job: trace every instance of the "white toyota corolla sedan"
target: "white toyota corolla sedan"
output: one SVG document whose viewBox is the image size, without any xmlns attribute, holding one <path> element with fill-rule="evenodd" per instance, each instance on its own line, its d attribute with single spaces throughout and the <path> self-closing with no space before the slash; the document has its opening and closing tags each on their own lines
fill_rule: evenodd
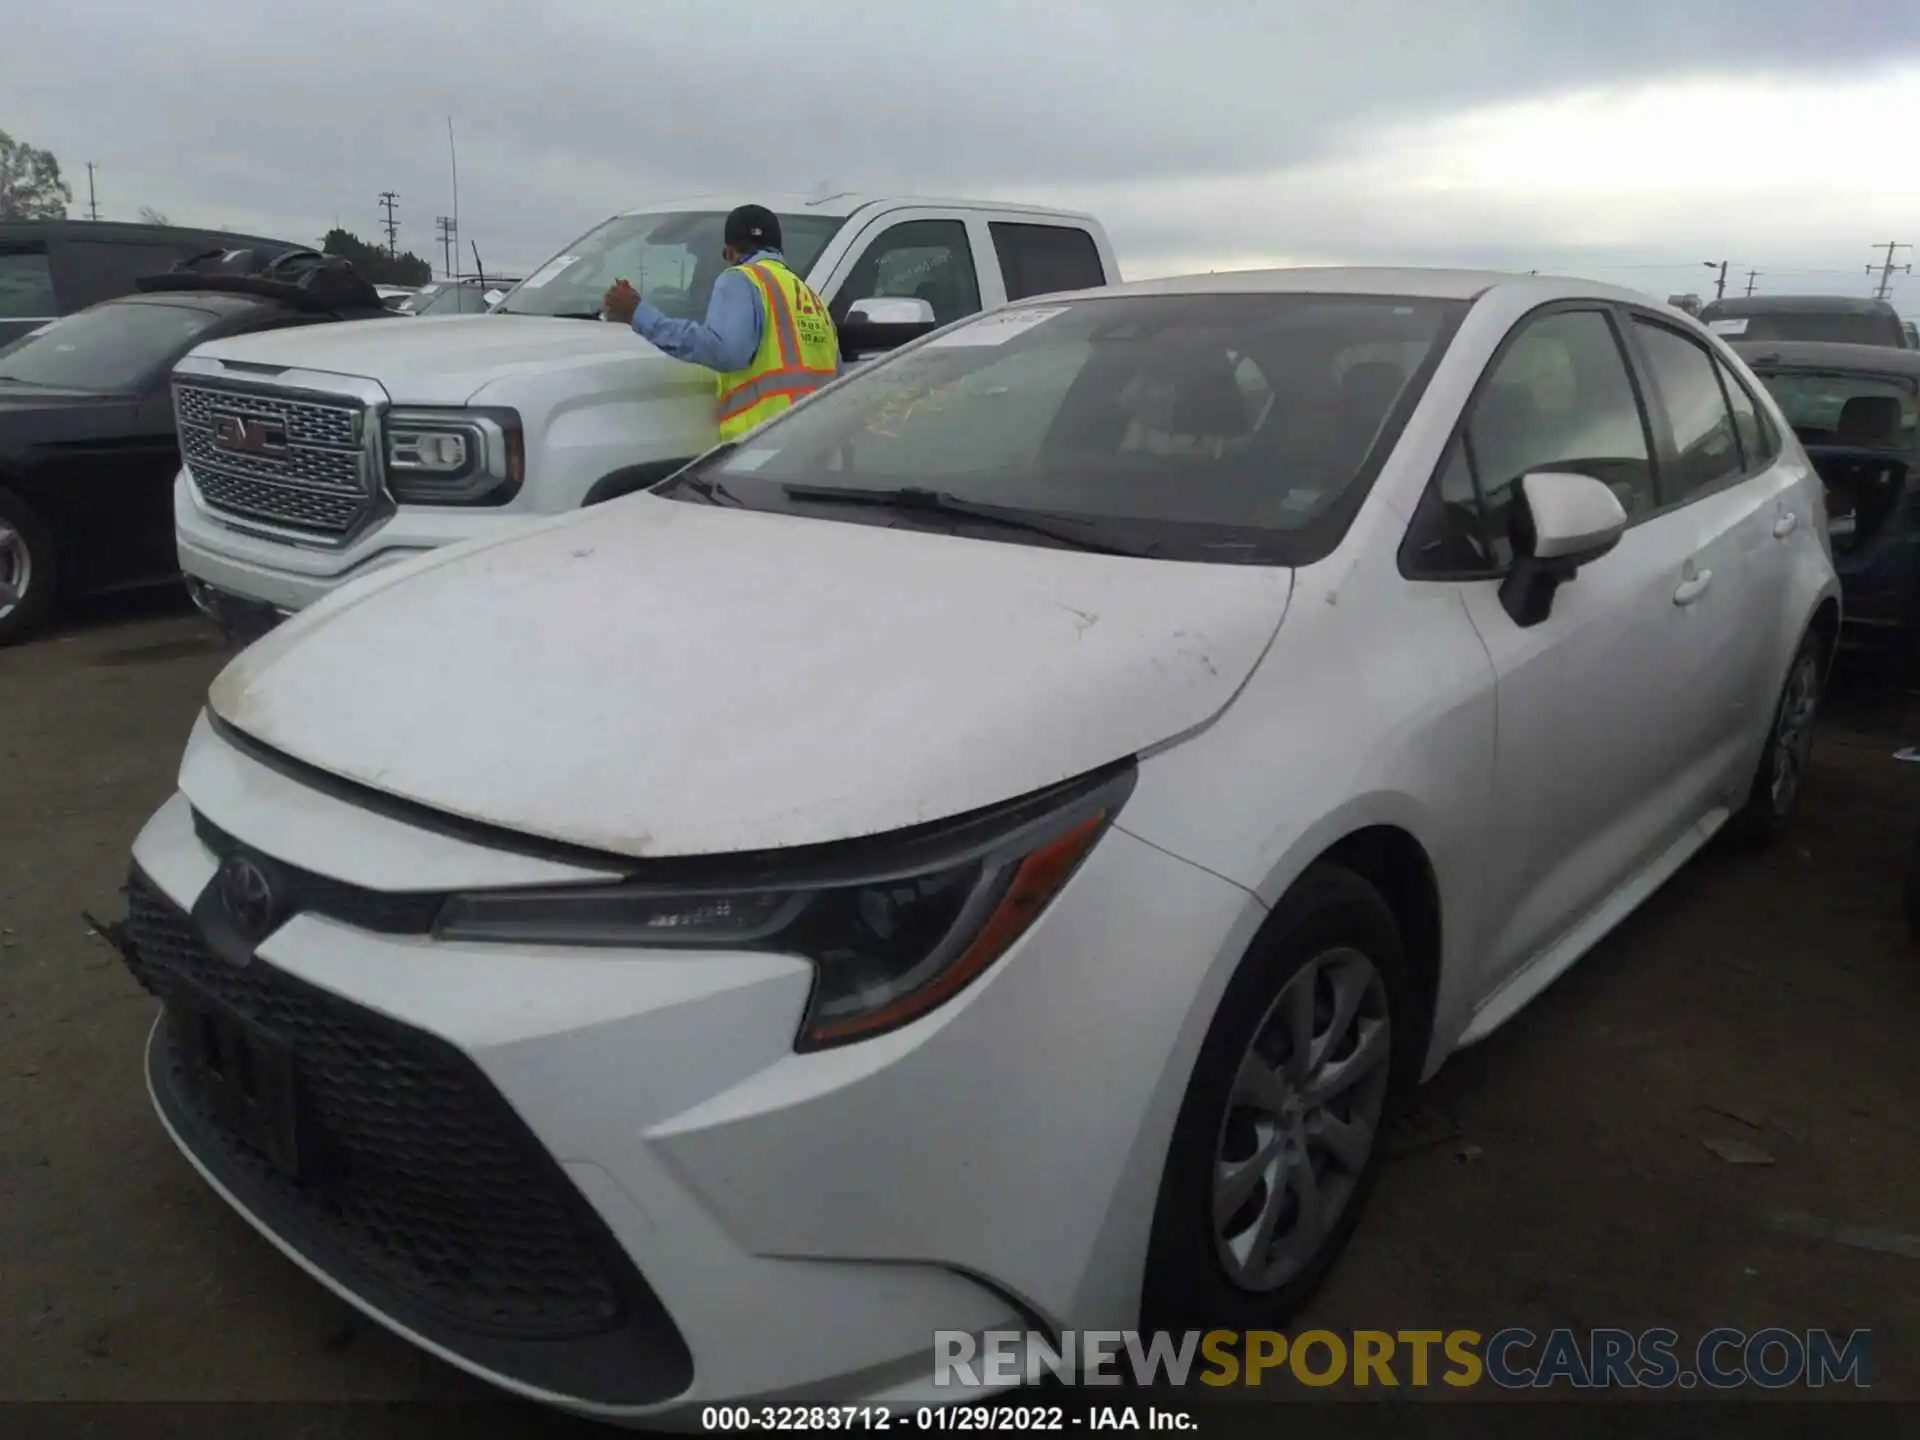
<svg viewBox="0 0 1920 1440">
<path fill-rule="evenodd" d="M 1819 483 L 1769 395 L 1726 347 L 1677 310 L 1591 283 L 1455 272 L 1310 270 L 1161 281 L 1022 304 L 939 331 L 833 386 L 659 489 L 376 575 L 273 631 L 216 680 L 170 799 L 136 841 L 124 949 L 163 1006 L 147 1065 L 159 1117 L 208 1184 L 313 1277 L 417 1344 L 512 1391 L 587 1412 L 693 1425 L 704 1405 L 801 1397 L 856 1404 L 933 1399 L 934 1331 L 1278 1325 L 1312 1293 L 1361 1218 L 1394 1097 L 1515 1014 L 1723 828 L 1762 840 L 1788 820 L 1839 612 Z"/>
</svg>

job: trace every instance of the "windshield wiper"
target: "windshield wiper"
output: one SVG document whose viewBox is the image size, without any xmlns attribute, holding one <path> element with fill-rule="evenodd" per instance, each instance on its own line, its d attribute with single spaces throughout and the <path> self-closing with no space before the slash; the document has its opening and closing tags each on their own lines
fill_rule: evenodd
<svg viewBox="0 0 1920 1440">
<path fill-rule="evenodd" d="M 554 318 L 599 321 L 602 317 L 599 311 L 579 311 L 575 312 L 553 312 L 545 318 Z M 502 310 L 496 313 L 511 314 L 528 314 L 532 312 Z"/>
<path fill-rule="evenodd" d="M 858 504 L 907 512 L 979 521 L 1007 529 L 1038 535 L 1083 551 L 1148 559 L 1160 553 L 1159 544 L 1133 545 L 1087 534 L 1097 523 L 1078 518 L 969 501 L 944 492 L 921 487 L 869 488 L 785 484 L 781 488 L 789 498 L 811 502 Z"/>
<path fill-rule="evenodd" d="M 736 440 L 722 443 L 650 489 L 655 494 L 673 498 L 689 490 L 709 504 L 720 505 L 724 504 L 743 507 L 745 503 L 718 481 L 706 477 L 703 473 L 738 448 L 740 442 Z"/>
</svg>

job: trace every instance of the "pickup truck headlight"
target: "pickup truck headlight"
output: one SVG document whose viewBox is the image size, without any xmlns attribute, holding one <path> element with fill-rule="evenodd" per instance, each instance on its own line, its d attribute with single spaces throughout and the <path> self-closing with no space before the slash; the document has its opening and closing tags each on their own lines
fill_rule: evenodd
<svg viewBox="0 0 1920 1440">
<path fill-rule="evenodd" d="M 499 506 L 513 500 L 525 478 L 525 449 L 520 417 L 512 410 L 445 409 L 397 409 L 388 413 L 382 424 L 383 469 L 388 487 L 397 504 L 442 506 Z"/>
<path fill-rule="evenodd" d="M 819 847 L 819 858 L 796 865 L 776 852 L 741 859 L 735 876 L 480 893 L 450 897 L 433 928 L 445 940 L 557 945 L 771 951 L 810 959 L 817 973 L 795 1048 L 815 1051 L 879 1035 L 915 1020 L 959 993 L 1013 945 L 1066 884 L 1116 815 L 1134 783 L 1131 766 L 1081 781 L 988 815 L 850 846 Z"/>
</svg>

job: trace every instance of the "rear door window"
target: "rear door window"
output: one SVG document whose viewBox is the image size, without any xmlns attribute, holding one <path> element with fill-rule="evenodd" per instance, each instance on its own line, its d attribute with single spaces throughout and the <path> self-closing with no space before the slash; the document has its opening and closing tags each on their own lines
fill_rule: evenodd
<svg viewBox="0 0 1920 1440">
<path fill-rule="evenodd" d="M 106 300 L 134 293 L 139 279 L 168 272 L 184 257 L 210 247 L 197 245 L 184 247 L 132 242 L 78 239 L 64 241 L 64 259 L 60 269 L 60 290 L 70 309 L 82 308 Z"/>
<path fill-rule="evenodd" d="M 0 243 L 0 320 L 41 320 L 54 318 L 60 313 L 55 295 L 49 258 L 44 244 Z"/>
<path fill-rule="evenodd" d="M 1703 346 L 1667 327 L 1636 317 L 1633 324 L 1653 377 L 1657 402 L 1668 420 L 1676 453 L 1676 474 L 1661 477 L 1662 501 L 1669 504 L 1685 500 L 1741 475 L 1744 467 L 1732 415 L 1713 359 Z"/>
<path fill-rule="evenodd" d="M 1097 288 L 1107 283 L 1098 249 L 1090 233 L 1070 226 L 991 222 L 989 228 L 1010 301 L 1058 292 Z"/>
</svg>

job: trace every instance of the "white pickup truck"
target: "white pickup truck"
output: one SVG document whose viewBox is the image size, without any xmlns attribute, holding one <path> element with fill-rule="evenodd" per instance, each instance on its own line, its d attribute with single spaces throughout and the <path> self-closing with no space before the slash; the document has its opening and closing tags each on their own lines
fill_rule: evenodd
<svg viewBox="0 0 1920 1440">
<path fill-rule="evenodd" d="M 722 221 L 735 202 L 708 197 L 615 216 L 530 274 L 490 314 L 337 324 L 214 342 L 195 351 L 173 373 L 182 466 L 174 497 L 179 559 L 197 604 L 231 627 L 250 630 L 301 609 L 361 575 L 424 552 L 635 491 L 658 482 L 716 443 L 712 373 L 669 358 L 627 327 L 598 320 L 604 290 L 623 276 L 666 314 L 701 316 L 722 263 Z M 849 360 L 1014 299 L 1117 282 L 1109 239 L 1089 216 L 993 203 L 836 195 L 826 199 L 759 200 L 780 214 L 786 258 L 829 304 Z"/>
</svg>

